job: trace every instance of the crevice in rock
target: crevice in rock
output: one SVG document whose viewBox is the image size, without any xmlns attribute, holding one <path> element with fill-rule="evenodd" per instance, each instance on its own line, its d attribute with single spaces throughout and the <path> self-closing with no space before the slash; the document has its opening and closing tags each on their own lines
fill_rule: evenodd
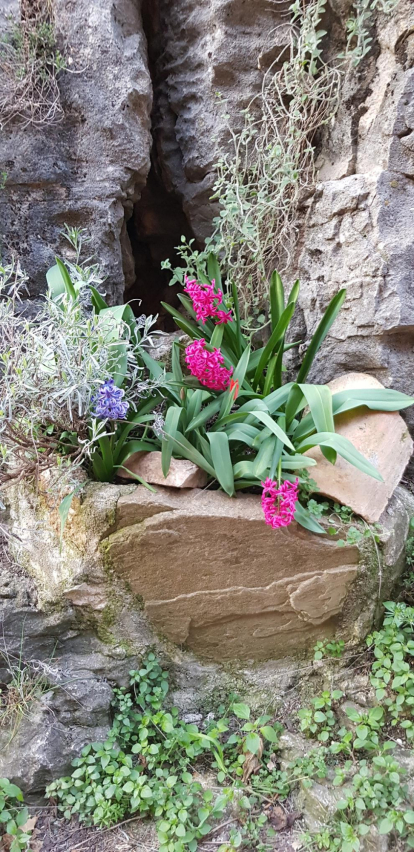
<svg viewBox="0 0 414 852">
<path fill-rule="evenodd" d="M 166 188 L 158 169 L 155 157 L 154 157 L 146 185 L 139 200 L 134 206 L 133 213 L 127 224 L 127 229 L 132 251 L 135 278 L 132 284 L 126 291 L 125 298 L 131 302 L 135 313 L 158 314 L 157 326 L 165 331 L 175 330 L 175 326 L 171 317 L 160 305 L 160 300 L 179 306 L 176 289 L 169 286 L 171 271 L 161 269 L 161 262 L 167 258 L 171 260 L 173 266 L 180 264 L 175 249 L 183 235 L 189 240 L 193 235 L 182 209 L 181 202 L 177 195 Z"/>
<path fill-rule="evenodd" d="M 153 85 L 154 100 L 151 119 L 153 140 L 151 155 L 151 167 L 146 184 L 133 208 L 132 214 L 126 223 L 127 236 L 130 247 L 127 260 L 129 271 L 124 300 L 131 302 L 135 314 L 158 314 L 157 328 L 166 331 L 176 330 L 171 316 L 161 307 L 160 302 L 164 301 L 179 307 L 177 288 L 170 288 L 171 271 L 161 269 L 161 262 L 168 258 L 173 266 L 180 265 L 176 247 L 181 241 L 181 236 L 191 240 L 194 236 L 183 209 L 182 198 L 172 186 L 160 159 L 156 138 L 157 117 L 159 112 L 159 89 L 157 85 L 155 67 L 157 58 L 164 45 L 160 44 L 159 7 L 158 0 L 142 0 L 141 11 L 144 33 L 147 41 L 148 65 Z"/>
</svg>

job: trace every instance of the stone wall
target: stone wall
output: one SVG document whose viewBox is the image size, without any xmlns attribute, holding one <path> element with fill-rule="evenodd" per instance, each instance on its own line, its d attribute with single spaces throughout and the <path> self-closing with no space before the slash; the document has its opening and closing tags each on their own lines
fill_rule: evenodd
<svg viewBox="0 0 414 852">
<path fill-rule="evenodd" d="M 316 641 L 324 637 L 344 638 L 350 648 L 364 637 L 377 616 L 379 599 L 387 599 L 402 569 L 409 518 L 414 512 L 414 499 L 398 488 L 384 515 L 380 562 L 371 539 L 362 546 L 339 547 L 331 538 L 314 535 L 295 525 L 275 532 L 264 525 L 258 497 L 245 495 L 233 500 L 220 492 L 180 491 L 158 487 L 156 495 L 141 487 L 88 483 L 80 496 L 74 498 L 61 542 L 57 498 L 22 484 L 8 490 L 9 558 L 4 547 L 0 568 L 0 684 L 8 684 L 19 667 L 42 674 L 50 688 L 33 706 L 30 715 L 23 714 L 12 741 L 7 728 L 0 735 L 0 775 L 8 776 L 26 790 L 40 791 L 52 778 L 67 772 L 70 762 L 84 743 L 105 738 L 110 724 L 112 685 L 127 685 L 129 670 L 139 667 L 141 656 L 153 647 L 172 675 L 172 702 L 184 713 L 210 709 L 230 690 L 247 697 L 252 708 L 278 704 L 300 677 Z"/>
<path fill-rule="evenodd" d="M 45 290 L 45 270 L 53 264 L 55 252 L 67 254 L 68 245 L 59 234 L 65 224 L 85 228 L 92 238 L 90 247 L 101 260 L 108 277 L 106 288 L 110 300 L 121 301 L 125 282 L 134 276 L 130 247 L 126 232 L 125 217 L 131 216 L 133 204 L 145 184 L 150 165 L 150 114 L 152 102 L 152 87 L 148 68 L 146 44 L 138 5 L 132 0 L 120 0 L 115 4 L 110 0 L 55 0 L 55 23 L 58 41 L 68 64 L 60 79 L 63 119 L 56 125 L 27 126 L 14 120 L 1 130 L 0 153 L 0 170 L 6 172 L 6 185 L 0 192 L 0 253 L 5 256 L 16 253 L 30 277 L 30 296 Z M 8 0 L 7 13 L 19 21 L 19 0 Z M 0 31 L 7 32 L 13 26 L 8 16 L 0 17 Z"/>
</svg>

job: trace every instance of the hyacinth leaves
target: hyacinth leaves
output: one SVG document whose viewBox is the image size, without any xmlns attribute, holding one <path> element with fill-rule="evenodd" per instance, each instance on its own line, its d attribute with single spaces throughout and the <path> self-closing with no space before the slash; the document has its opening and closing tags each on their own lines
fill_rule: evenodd
<svg viewBox="0 0 414 852">
<path fill-rule="evenodd" d="M 250 339 L 243 334 L 240 323 L 236 288 L 231 286 L 231 301 L 226 306 L 232 310 L 232 321 L 218 325 L 210 318 L 198 322 L 190 299 L 182 293 L 179 297 L 186 316 L 165 303 L 165 308 L 192 340 L 203 338 L 209 348 L 219 347 L 226 367 L 232 371 L 232 383 L 221 394 L 200 385 L 194 376 L 183 377 L 179 365 L 178 344 L 174 344 L 173 371 L 170 377 L 170 407 L 167 412 L 162 448 L 164 476 L 167 472 L 172 455 L 187 458 L 204 469 L 229 494 L 258 485 L 265 479 L 277 476 L 292 482 L 299 476 L 299 488 L 303 480 L 303 473 L 317 464 L 314 459 L 306 455 L 306 451 L 318 445 L 328 461 L 334 464 L 338 455 L 369 476 L 381 481 L 381 474 L 346 438 L 335 433 L 335 415 L 366 405 L 372 410 L 395 411 L 411 405 L 414 400 L 402 393 L 383 389 L 365 390 L 347 390 L 333 395 L 327 386 L 309 384 L 305 381 L 316 355 L 338 314 L 346 295 L 341 289 L 330 302 L 308 345 L 298 370 L 297 381 L 283 384 L 283 357 L 285 352 L 300 342 L 286 343 L 286 337 L 299 295 L 299 281 L 286 296 L 280 275 L 274 271 L 269 286 L 269 338 L 265 345 L 255 350 Z M 298 501 L 295 520 L 313 532 L 324 533 L 323 529 Z M 216 287 L 222 288 L 218 261 L 212 254 L 209 259 L 207 285 L 214 278 Z"/>
</svg>

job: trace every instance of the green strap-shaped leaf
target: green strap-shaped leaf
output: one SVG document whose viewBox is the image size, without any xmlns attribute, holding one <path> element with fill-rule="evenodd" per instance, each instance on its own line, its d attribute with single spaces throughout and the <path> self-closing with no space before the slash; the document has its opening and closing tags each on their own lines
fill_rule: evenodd
<svg viewBox="0 0 414 852">
<path fill-rule="evenodd" d="M 306 529 L 314 533 L 321 534 L 326 534 L 325 529 L 315 520 L 307 509 L 301 505 L 299 501 L 297 501 L 296 506 L 295 513 L 294 517 L 296 522 Z"/>
<path fill-rule="evenodd" d="M 246 373 L 249 363 L 251 352 L 250 345 L 244 351 L 239 360 L 233 372 L 232 379 L 239 382 L 240 390 L 245 380 Z"/>
<path fill-rule="evenodd" d="M 214 348 L 220 348 L 222 344 L 224 329 L 224 324 L 217 324 L 214 329 L 213 333 L 210 340 L 210 345 Z"/>
<path fill-rule="evenodd" d="M 152 443 L 137 439 L 132 439 L 131 441 L 127 441 L 120 452 L 116 454 L 116 464 L 113 466 L 120 466 L 125 465 L 130 457 L 137 452 L 151 452 L 158 448 Z"/>
<path fill-rule="evenodd" d="M 317 433 L 307 438 L 296 447 L 297 451 L 304 452 L 314 446 L 329 447 L 336 451 L 347 461 L 363 472 L 379 481 L 384 481 L 378 470 L 360 453 L 356 449 L 348 439 L 339 434 L 326 432 L 327 433 Z"/>
<path fill-rule="evenodd" d="M 65 294 L 69 297 L 74 300 L 77 298 L 76 292 L 68 271 L 66 267 L 59 258 L 56 258 L 56 264 L 47 271 L 46 276 L 50 297 L 54 300 L 58 300 L 61 296 Z"/>
<path fill-rule="evenodd" d="M 210 443 L 212 459 L 217 479 L 224 491 L 231 496 L 234 494 L 234 481 L 233 468 L 230 453 L 228 437 L 225 432 L 211 432 L 207 434 Z"/>
<path fill-rule="evenodd" d="M 186 433 L 198 428 L 202 426 L 216 414 L 217 414 L 220 408 L 221 404 L 221 397 L 217 397 L 206 405 L 200 412 L 200 413 L 191 420 L 186 429 Z"/>
<path fill-rule="evenodd" d="M 206 459 L 185 437 L 181 432 L 176 431 L 175 435 L 172 439 L 175 449 L 178 451 L 179 455 L 191 461 L 207 472 L 211 476 L 215 479 L 217 478 L 216 472 L 214 468 Z"/>
<path fill-rule="evenodd" d="M 194 340 L 203 337 L 203 333 L 195 324 L 184 318 L 182 314 L 166 302 L 161 302 L 161 304 L 165 309 L 174 319 L 179 328 L 180 328 Z"/>
<path fill-rule="evenodd" d="M 335 432 L 335 429 L 332 406 L 332 396 L 330 388 L 326 385 L 301 384 L 299 387 L 305 397 L 311 412 L 317 432 Z"/>
<path fill-rule="evenodd" d="M 282 387 L 274 391 L 262 400 L 270 414 L 273 414 L 286 403 L 293 384 L 292 382 L 286 384 Z"/>
<path fill-rule="evenodd" d="M 215 280 L 216 289 L 222 289 L 222 284 L 220 267 L 217 256 L 214 253 L 210 252 L 208 256 L 207 262 L 207 266 L 208 276 L 211 281 Z"/>
<path fill-rule="evenodd" d="M 297 377 L 297 383 L 303 383 L 311 367 L 315 356 L 331 327 L 338 314 L 346 296 L 346 289 L 341 289 L 334 297 L 331 301 L 326 310 L 310 342 Z"/>
<path fill-rule="evenodd" d="M 172 345 L 171 358 L 171 366 L 174 379 L 179 382 L 182 381 L 183 375 L 180 360 L 180 354 L 181 350 L 179 344 L 175 340 Z"/>
<path fill-rule="evenodd" d="M 94 310 L 97 315 L 100 311 L 106 309 L 108 306 L 106 302 L 97 289 L 88 284 L 91 295 L 91 299 Z"/>
<path fill-rule="evenodd" d="M 259 478 L 265 478 L 267 472 L 271 466 L 276 444 L 278 440 L 273 434 L 262 442 L 253 464 L 254 474 Z"/>
<path fill-rule="evenodd" d="M 289 303 L 285 309 L 279 321 L 263 351 L 254 375 L 253 384 L 254 388 L 263 383 L 263 372 L 278 345 L 283 338 L 295 310 L 295 303 Z"/>
<path fill-rule="evenodd" d="M 182 414 L 182 408 L 178 406 L 170 406 L 167 411 L 164 424 L 164 432 L 165 436 L 162 440 L 162 446 L 161 450 L 162 454 L 161 464 L 164 477 L 167 477 L 170 467 L 171 459 L 174 445 L 174 441 L 179 422 Z"/>
<path fill-rule="evenodd" d="M 271 315 L 272 331 L 276 328 L 284 309 L 284 290 L 282 280 L 278 272 L 275 270 L 271 275 L 269 291 Z"/>
<path fill-rule="evenodd" d="M 295 449 L 292 443 L 289 438 L 281 427 L 274 421 L 270 415 L 263 411 L 258 410 L 251 412 L 252 416 L 262 422 L 266 426 L 288 447 L 293 450 Z"/>
<path fill-rule="evenodd" d="M 414 404 L 414 398 L 396 390 L 379 388 L 363 388 L 361 389 L 350 389 L 333 394 L 332 400 L 333 404 L 333 413 L 336 415 L 360 406 L 365 406 L 372 410 L 388 411 L 390 412 L 404 409 Z"/>
</svg>

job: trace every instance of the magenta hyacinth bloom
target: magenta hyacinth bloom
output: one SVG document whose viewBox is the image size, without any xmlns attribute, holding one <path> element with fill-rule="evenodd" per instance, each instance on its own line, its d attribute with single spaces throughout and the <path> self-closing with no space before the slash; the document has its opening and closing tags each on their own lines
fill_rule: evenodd
<svg viewBox="0 0 414 852">
<path fill-rule="evenodd" d="M 215 283 L 214 278 L 211 284 L 198 283 L 195 279 L 190 280 L 186 274 L 184 291 L 190 296 L 196 316 L 196 320 L 204 324 L 208 318 L 215 318 L 218 324 L 231 322 L 233 318 L 231 311 L 227 312 L 217 306 L 222 305 L 223 295 L 222 291 L 215 291 L 214 287 Z"/>
<path fill-rule="evenodd" d="M 298 477 L 293 484 L 286 479 L 279 487 L 277 482 L 267 478 L 262 484 L 263 489 L 261 503 L 265 519 L 265 523 L 275 529 L 287 526 L 294 520 L 295 509 L 298 498 Z"/>
<path fill-rule="evenodd" d="M 219 348 L 215 348 L 212 352 L 207 350 L 205 343 L 205 339 L 201 338 L 196 340 L 185 348 L 185 357 L 186 363 L 192 375 L 196 377 L 202 385 L 213 390 L 224 391 L 228 386 L 233 370 L 223 367 L 224 358 Z"/>
<path fill-rule="evenodd" d="M 124 390 L 116 387 L 113 379 L 108 379 L 99 388 L 98 392 L 93 399 L 94 410 L 92 412 L 93 416 L 102 419 L 118 420 L 125 419 L 129 407 L 129 403 L 123 400 L 124 394 Z"/>
</svg>

